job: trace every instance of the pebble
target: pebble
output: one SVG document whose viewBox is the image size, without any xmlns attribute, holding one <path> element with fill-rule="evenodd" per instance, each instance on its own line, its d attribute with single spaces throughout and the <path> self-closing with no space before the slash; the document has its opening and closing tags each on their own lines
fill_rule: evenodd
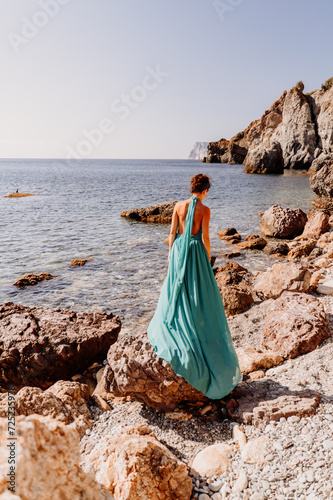
<svg viewBox="0 0 333 500">
<path fill-rule="evenodd" d="M 209 489 L 214 492 L 218 492 L 221 488 L 223 484 L 223 481 L 218 480 L 208 484 Z"/>
</svg>

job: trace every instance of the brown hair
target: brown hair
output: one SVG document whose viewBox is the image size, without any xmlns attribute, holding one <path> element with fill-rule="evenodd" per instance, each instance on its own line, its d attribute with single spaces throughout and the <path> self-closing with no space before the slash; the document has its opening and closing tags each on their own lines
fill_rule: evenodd
<svg viewBox="0 0 333 500">
<path fill-rule="evenodd" d="M 206 175 L 202 174 L 198 174 L 194 176 L 193 176 L 190 181 L 191 185 L 191 193 L 197 192 L 200 193 L 205 190 L 210 188 L 211 187 L 210 180 L 211 178 Z"/>
</svg>

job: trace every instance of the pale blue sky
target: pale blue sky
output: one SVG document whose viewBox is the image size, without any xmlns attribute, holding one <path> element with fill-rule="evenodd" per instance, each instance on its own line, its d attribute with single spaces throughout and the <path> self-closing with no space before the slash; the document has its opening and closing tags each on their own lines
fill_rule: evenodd
<svg viewBox="0 0 333 500">
<path fill-rule="evenodd" d="M 333 4 L 331 0 L 150 0 L 0 0 L 0 45 L 1 67 L 0 90 L 0 157 L 54 157 L 79 156 L 89 158 L 186 158 L 195 142 L 229 138 L 257 118 L 286 90 L 302 78 L 307 91 L 317 88 L 333 74 L 332 59 L 332 34 Z M 103 132 L 90 133 L 102 125 Z M 156 70 L 162 74 L 154 77 Z"/>
</svg>

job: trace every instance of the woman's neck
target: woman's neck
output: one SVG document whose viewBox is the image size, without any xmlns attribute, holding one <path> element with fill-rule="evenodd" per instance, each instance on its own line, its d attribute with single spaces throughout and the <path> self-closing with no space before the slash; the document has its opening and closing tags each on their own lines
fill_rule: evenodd
<svg viewBox="0 0 333 500">
<path fill-rule="evenodd" d="M 198 193 L 194 192 L 193 194 L 192 192 L 192 195 L 200 199 L 201 203 L 205 197 L 202 193 Z"/>
</svg>

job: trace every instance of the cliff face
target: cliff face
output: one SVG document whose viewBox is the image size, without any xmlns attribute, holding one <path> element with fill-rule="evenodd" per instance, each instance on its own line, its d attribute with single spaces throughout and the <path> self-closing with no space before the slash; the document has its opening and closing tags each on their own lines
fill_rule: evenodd
<svg viewBox="0 0 333 500">
<path fill-rule="evenodd" d="M 284 92 L 263 115 L 259 120 L 254 121 L 243 131 L 237 134 L 229 140 L 225 139 L 208 144 L 206 162 L 214 163 L 244 164 L 246 173 L 283 173 L 283 168 L 300 169 L 308 169 L 314 160 L 322 154 L 333 154 L 333 87 L 317 90 L 308 95 L 303 94 L 302 86 L 298 85 Z"/>
<path fill-rule="evenodd" d="M 201 160 L 207 155 L 207 150 L 208 142 L 196 142 L 193 147 L 188 158 L 188 159 L 192 159 Z"/>
</svg>

